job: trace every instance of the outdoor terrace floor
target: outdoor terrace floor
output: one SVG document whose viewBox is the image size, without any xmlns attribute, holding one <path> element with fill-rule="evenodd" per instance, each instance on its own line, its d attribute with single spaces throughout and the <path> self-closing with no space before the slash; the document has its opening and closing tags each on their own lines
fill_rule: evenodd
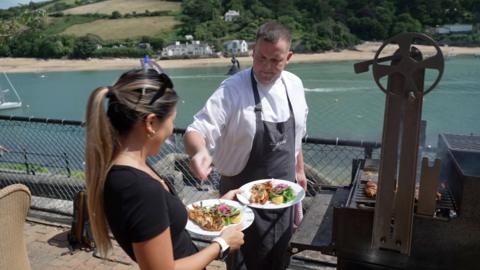
<svg viewBox="0 0 480 270">
<path fill-rule="evenodd" d="M 78 250 L 71 253 L 68 247 L 67 234 L 71 226 L 63 224 L 51 222 L 33 217 L 29 217 L 25 223 L 24 231 L 27 250 L 31 265 L 33 270 L 57 270 L 64 269 L 75 270 L 79 269 L 98 270 L 109 269 L 120 270 L 139 269 L 135 262 L 132 261 L 114 241 L 114 250 L 108 260 L 96 257 L 92 251 Z M 335 267 L 308 266 L 301 266 L 297 263 L 291 265 L 289 269 L 295 270 L 306 269 L 331 270 Z M 223 262 L 217 261 L 213 261 L 207 268 L 207 270 L 222 270 L 226 268 Z M 314 258 L 322 255 L 313 254 Z"/>
<path fill-rule="evenodd" d="M 96 257 L 92 251 L 78 250 L 71 253 L 68 247 L 67 235 L 70 228 L 63 225 L 46 223 L 39 220 L 29 219 L 25 223 L 24 233 L 27 246 L 27 250 L 31 265 L 33 270 L 54 270 L 67 269 L 71 270 L 84 269 L 98 270 L 107 269 L 121 270 L 139 269 L 135 262 L 132 261 L 114 241 L 114 250 L 108 260 Z M 224 264 L 219 261 L 213 261 L 207 268 L 207 270 L 225 269 Z"/>
</svg>

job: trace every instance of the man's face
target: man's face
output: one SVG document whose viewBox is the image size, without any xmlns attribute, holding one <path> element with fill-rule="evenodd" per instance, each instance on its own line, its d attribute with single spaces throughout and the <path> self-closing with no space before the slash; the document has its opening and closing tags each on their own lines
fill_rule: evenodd
<svg viewBox="0 0 480 270">
<path fill-rule="evenodd" d="M 268 84 L 278 77 L 283 70 L 293 53 L 289 49 L 289 45 L 287 41 L 283 39 L 279 39 L 276 43 L 272 43 L 267 41 L 262 40 L 258 40 L 254 48 L 253 53 L 253 67 L 255 75 L 258 81 L 263 84 Z"/>
</svg>

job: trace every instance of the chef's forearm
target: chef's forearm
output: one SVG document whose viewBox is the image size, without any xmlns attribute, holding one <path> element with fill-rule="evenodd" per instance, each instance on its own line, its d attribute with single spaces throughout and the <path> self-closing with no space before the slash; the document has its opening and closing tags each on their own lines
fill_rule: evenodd
<svg viewBox="0 0 480 270">
<path fill-rule="evenodd" d="M 304 173 L 304 164 L 303 151 L 301 148 L 297 156 L 296 163 L 296 173 Z"/>
<path fill-rule="evenodd" d="M 207 149 L 206 148 L 206 144 L 205 140 L 201 134 L 195 131 L 188 131 L 184 136 L 184 144 L 186 153 L 191 157 L 201 150 Z"/>
</svg>

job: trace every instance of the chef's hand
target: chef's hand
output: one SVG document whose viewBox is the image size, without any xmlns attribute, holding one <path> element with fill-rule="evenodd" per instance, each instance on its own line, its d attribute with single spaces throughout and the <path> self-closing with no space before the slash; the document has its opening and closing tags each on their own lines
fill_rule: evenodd
<svg viewBox="0 0 480 270">
<path fill-rule="evenodd" d="M 193 173 L 198 179 L 202 180 L 206 180 L 209 174 L 211 173 L 212 169 L 212 159 L 207 149 L 205 148 L 196 153 L 191 159 L 190 162 L 190 168 Z"/>
<path fill-rule="evenodd" d="M 296 174 L 296 179 L 298 184 L 306 191 L 307 189 L 307 179 L 304 171 L 297 171 Z"/>
<path fill-rule="evenodd" d="M 221 199 L 234 200 L 236 198 L 236 194 L 238 193 L 242 193 L 243 191 L 239 189 L 233 189 L 235 190 L 231 190 L 224 194 L 221 198 Z"/>
</svg>

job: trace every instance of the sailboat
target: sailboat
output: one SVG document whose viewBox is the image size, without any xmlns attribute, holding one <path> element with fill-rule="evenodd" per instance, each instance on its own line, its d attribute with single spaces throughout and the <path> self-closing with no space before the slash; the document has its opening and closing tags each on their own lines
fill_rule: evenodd
<svg viewBox="0 0 480 270">
<path fill-rule="evenodd" d="M 22 106 L 22 102 L 21 99 L 12 83 L 5 72 L 3 72 L 5 79 L 9 86 L 9 88 L 3 88 L 0 84 L 0 110 L 17 108 Z M 8 101 L 7 99 L 7 95 L 8 97 L 12 96 L 11 94 L 7 94 L 11 91 L 12 91 L 14 96 L 15 96 L 17 101 Z"/>
</svg>

